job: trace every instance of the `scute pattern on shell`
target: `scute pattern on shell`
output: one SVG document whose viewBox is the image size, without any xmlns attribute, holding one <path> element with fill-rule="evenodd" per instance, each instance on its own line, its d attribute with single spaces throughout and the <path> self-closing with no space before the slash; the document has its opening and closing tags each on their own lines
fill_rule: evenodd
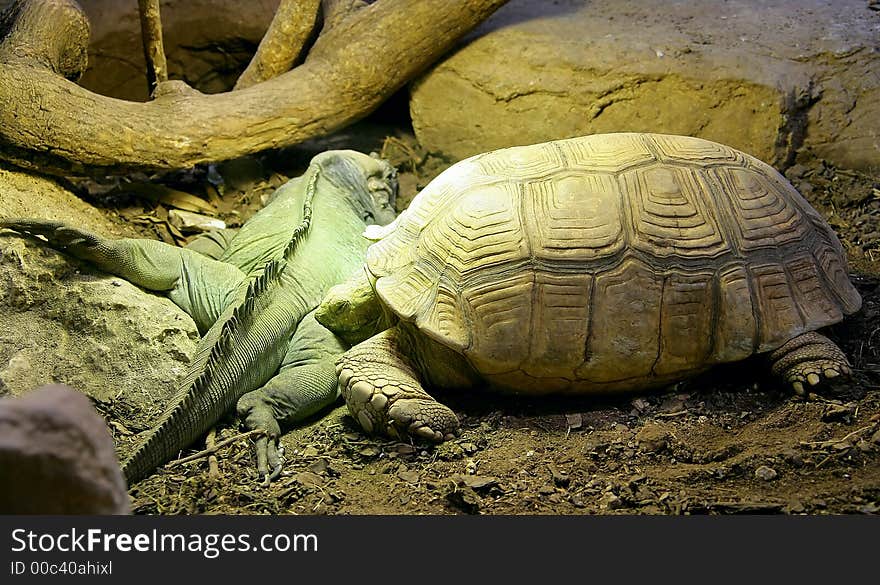
<svg viewBox="0 0 880 585">
<path fill-rule="evenodd" d="M 706 140 L 676 136 L 626 133 L 583 137 L 489 152 L 454 165 L 425 188 L 396 222 L 396 228 L 369 249 L 366 260 L 380 298 L 405 321 L 414 322 L 423 333 L 464 354 L 481 373 L 499 386 L 519 387 L 538 377 L 547 391 L 613 388 L 650 377 L 659 383 L 685 373 L 774 349 L 798 334 L 832 324 L 860 308 L 861 300 L 847 277 L 844 252 L 830 227 L 774 169 L 746 154 Z"/>
</svg>

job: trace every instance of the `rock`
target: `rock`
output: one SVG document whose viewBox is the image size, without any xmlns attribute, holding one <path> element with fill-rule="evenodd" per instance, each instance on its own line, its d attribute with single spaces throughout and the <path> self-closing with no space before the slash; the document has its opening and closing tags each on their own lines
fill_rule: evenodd
<svg viewBox="0 0 880 585">
<path fill-rule="evenodd" d="M 726 143 L 776 166 L 793 163 L 796 154 L 824 158 L 841 167 L 866 170 L 880 166 L 880 56 L 875 49 L 879 14 L 867 10 L 863 0 L 770 0 L 756 4 L 750 0 L 702 0 L 670 3 L 663 0 L 562 0 L 551 3 L 511 0 L 475 31 L 468 42 L 412 85 L 410 109 L 416 136 L 426 150 L 457 160 L 491 149 L 601 132 L 644 131 L 691 135 Z"/>
<path fill-rule="evenodd" d="M 466 486 L 474 490 L 485 489 L 498 485 L 498 480 L 496 477 L 488 476 L 470 475 L 466 474 L 453 476 L 453 480 L 456 484 Z"/>
<path fill-rule="evenodd" d="M 460 510 L 469 514 L 475 514 L 479 513 L 481 502 L 480 496 L 471 488 L 466 485 L 462 486 L 452 483 L 445 497 L 449 503 Z"/>
<path fill-rule="evenodd" d="M 173 394 L 177 380 L 184 374 L 199 336 L 193 320 L 167 298 L 147 292 L 118 277 L 110 276 L 34 241 L 6 232 L 0 232 L 0 394 L 20 395 L 49 383 L 65 383 L 101 402 L 118 400 L 127 408 L 117 409 L 118 421 L 134 432 L 149 427 Z M 56 182 L 0 167 L 0 216 L 37 217 L 62 220 L 107 236 L 136 236 L 129 228 L 111 223 L 101 212 L 74 197 Z"/>
<path fill-rule="evenodd" d="M 371 446 L 366 446 L 358 450 L 358 454 L 366 458 L 371 458 L 378 457 L 382 453 L 377 447 L 369 445 Z"/>
<path fill-rule="evenodd" d="M 847 424 L 851 424 L 857 410 L 857 406 L 855 403 L 843 404 L 836 404 L 830 403 L 823 409 L 822 420 L 826 422 L 840 421 Z"/>
<path fill-rule="evenodd" d="M 607 492 L 602 495 L 599 501 L 600 507 L 604 509 L 611 510 L 622 508 L 624 504 L 622 500 L 618 496 L 611 492 Z"/>
<path fill-rule="evenodd" d="M 567 426 L 569 430 L 577 430 L 582 428 L 583 424 L 583 418 L 581 413 L 575 413 L 571 414 L 566 414 L 565 417 Z"/>
<path fill-rule="evenodd" d="M 177 209 L 173 209 L 168 211 L 168 219 L 171 224 L 182 232 L 187 233 L 200 233 L 227 228 L 225 222 L 217 218 L 211 217 L 196 213 Z"/>
<path fill-rule="evenodd" d="M 790 514 L 798 514 L 805 513 L 806 509 L 801 501 L 797 499 L 792 499 L 786 508 L 786 512 Z"/>
<path fill-rule="evenodd" d="M 304 471 L 294 474 L 293 479 L 305 487 L 318 487 L 322 486 L 324 482 L 324 478 L 316 473 L 309 471 Z"/>
<path fill-rule="evenodd" d="M 330 468 L 327 460 L 322 458 L 317 460 L 312 463 L 307 467 L 308 471 L 321 476 L 328 474 Z"/>
<path fill-rule="evenodd" d="M 130 510 L 126 485 L 114 451 L 113 441 L 105 424 L 84 395 L 62 384 L 43 387 L 22 397 L 7 397 L 0 400 L 0 469 L 5 470 L 0 479 L 0 514 L 127 514 Z"/>
<path fill-rule="evenodd" d="M 0 237 L 0 327 L 3 342 L 0 346 L 0 394 L 22 394 L 47 383 L 60 382 L 76 387 L 100 402 L 118 399 L 135 404 L 133 411 L 157 414 L 172 396 L 177 381 L 184 373 L 198 338 L 198 333 L 192 319 L 166 298 L 145 292 L 120 278 L 109 276 L 85 264 L 35 243 L 12 237 Z M 122 420 L 128 428 L 144 427 L 145 422 L 131 424 Z"/>
<path fill-rule="evenodd" d="M 634 409 L 640 414 L 642 414 L 646 412 L 650 409 L 651 405 L 649 401 L 643 398 L 637 398 L 631 402 Z"/>
<path fill-rule="evenodd" d="M 636 435 L 636 440 L 638 445 L 639 451 L 649 453 L 656 453 L 665 449 L 668 445 L 668 440 L 669 434 L 664 428 L 657 424 L 647 423 L 640 429 Z"/>
<path fill-rule="evenodd" d="M 420 477 L 419 472 L 414 470 L 405 470 L 398 471 L 397 476 L 400 479 L 408 483 L 413 484 L 418 484 Z"/>
<path fill-rule="evenodd" d="M 774 469 L 764 465 L 762 465 L 755 470 L 755 475 L 756 477 L 765 481 L 771 481 L 777 478 L 778 474 Z"/>
<path fill-rule="evenodd" d="M 63 219 L 79 227 L 91 230 L 102 234 L 120 237 L 137 237 L 137 233 L 128 224 L 111 222 L 104 213 L 80 199 L 68 190 L 56 179 L 27 172 L 0 162 L 0 217 L 27 217 L 49 219 Z M 59 216 L 59 210 L 63 210 L 63 217 Z"/>
<path fill-rule="evenodd" d="M 662 401 L 658 407 L 658 411 L 662 414 L 675 415 L 683 413 L 686 409 L 686 404 L 691 395 L 687 394 L 674 394 L 668 396 Z"/>
</svg>

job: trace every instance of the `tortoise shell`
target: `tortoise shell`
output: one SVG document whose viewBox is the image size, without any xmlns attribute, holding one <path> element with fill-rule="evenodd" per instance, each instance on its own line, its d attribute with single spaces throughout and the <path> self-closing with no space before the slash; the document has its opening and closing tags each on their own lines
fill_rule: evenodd
<svg viewBox="0 0 880 585">
<path fill-rule="evenodd" d="M 703 139 L 655 134 L 623 133 L 581 137 L 478 154 L 451 167 L 430 183 L 366 253 L 378 295 L 391 310 L 434 340 L 463 354 L 480 373 L 500 386 L 548 391 L 646 386 L 776 348 L 797 335 L 838 322 L 859 309 L 862 301 L 848 278 L 844 249 L 827 223 L 776 170 L 747 154 Z"/>
</svg>

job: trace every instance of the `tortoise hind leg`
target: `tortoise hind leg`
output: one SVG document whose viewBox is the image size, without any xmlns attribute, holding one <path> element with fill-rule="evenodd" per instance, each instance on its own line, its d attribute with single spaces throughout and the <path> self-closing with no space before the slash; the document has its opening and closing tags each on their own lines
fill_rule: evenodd
<svg viewBox="0 0 880 585">
<path fill-rule="evenodd" d="M 810 332 L 795 337 L 771 353 L 769 357 L 772 362 L 772 372 L 791 384 L 798 396 L 805 393 L 805 383 L 814 386 L 821 382 L 823 378 L 828 379 L 851 374 L 851 367 L 845 355 L 837 345 L 825 336 L 815 332 Z"/>
<path fill-rule="evenodd" d="M 339 388 L 351 414 L 367 432 L 386 434 L 395 438 L 412 435 L 435 441 L 440 441 L 451 438 L 458 432 L 459 420 L 449 408 L 434 400 L 421 386 L 414 364 L 407 355 L 408 346 L 398 328 L 392 328 L 366 340 L 345 353 L 336 365 L 339 376 Z"/>
</svg>

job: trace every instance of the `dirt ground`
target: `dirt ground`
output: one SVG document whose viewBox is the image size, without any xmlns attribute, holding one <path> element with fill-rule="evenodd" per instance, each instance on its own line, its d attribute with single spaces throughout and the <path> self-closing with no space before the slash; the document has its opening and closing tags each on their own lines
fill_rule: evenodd
<svg viewBox="0 0 880 585">
<path fill-rule="evenodd" d="M 364 435 L 342 405 L 305 426 L 289 431 L 282 439 L 286 460 L 283 476 L 266 487 L 257 482 L 252 446 L 231 417 L 217 426 L 216 442 L 233 439 L 214 456 L 165 467 L 129 490 L 136 514 L 729 514 L 733 513 L 872 514 L 880 513 L 880 232 L 880 185 L 877 178 L 835 169 L 820 162 L 789 168 L 787 175 L 836 228 L 849 252 L 854 281 L 865 301 L 861 312 L 826 333 L 842 346 L 854 366 L 854 378 L 831 385 L 806 400 L 798 399 L 770 375 L 761 357 L 723 367 L 660 392 L 601 399 L 521 399 L 481 394 L 439 396 L 461 417 L 462 436 L 441 445 L 389 441 Z M 361 124 L 359 142 L 351 144 L 351 134 L 303 147 L 304 151 L 343 146 L 380 151 L 401 169 L 401 207 L 447 164 L 421 152 L 412 135 Z M 223 193 L 225 217 L 233 226 L 259 206 L 260 195 L 292 169 L 278 171 L 278 153 L 226 169 L 227 177 L 250 172 L 256 179 Z M 153 422 L 122 401 L 96 404 L 110 424 L 122 456 L 133 447 L 138 432 L 150 428 Z M 93 201 L 140 216 L 151 209 L 137 209 L 137 201 L 93 197 Z M 208 176 L 163 177 L 172 186 L 197 184 Z M 145 235 L 161 222 L 141 222 Z M 258 179 L 272 165 L 272 180 Z M 200 444 L 181 456 L 204 449 Z"/>
</svg>

